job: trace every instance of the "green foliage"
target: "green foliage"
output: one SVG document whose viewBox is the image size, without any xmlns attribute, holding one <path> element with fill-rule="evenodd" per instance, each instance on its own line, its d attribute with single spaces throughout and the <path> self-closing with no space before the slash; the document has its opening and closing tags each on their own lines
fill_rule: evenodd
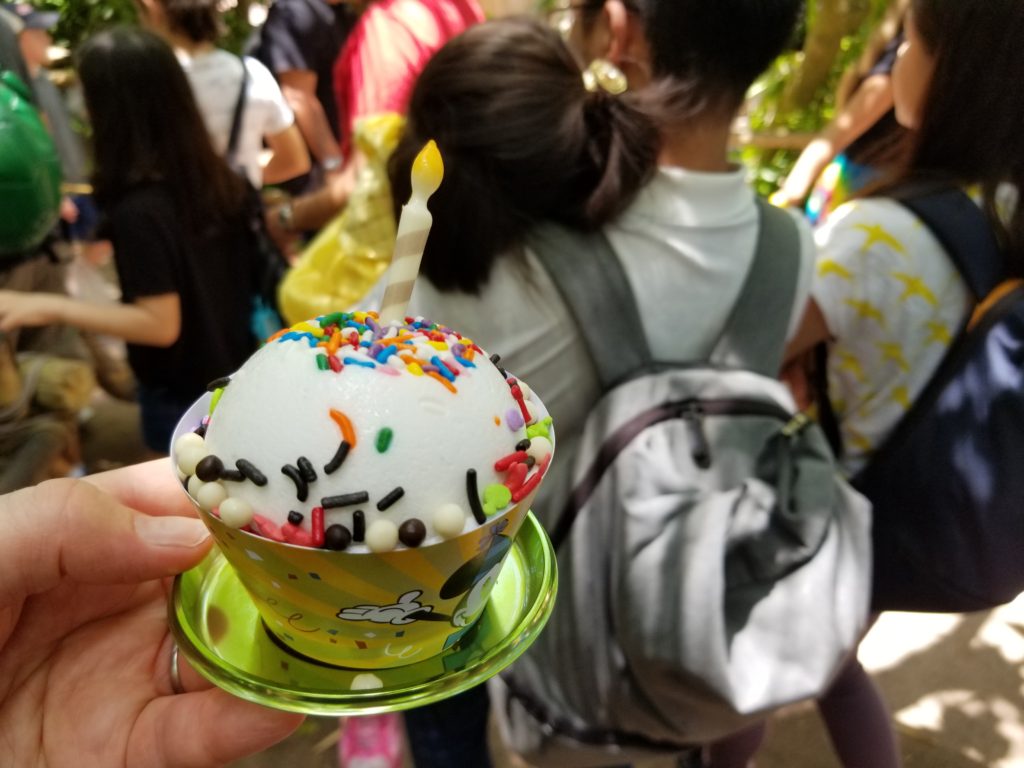
<svg viewBox="0 0 1024 768">
<path fill-rule="evenodd" d="M 811 101 L 785 112 L 779 110 L 787 81 L 802 62 L 802 53 L 798 51 L 789 52 L 778 58 L 754 85 L 749 93 L 746 114 L 749 129 L 752 133 L 781 132 L 799 134 L 812 134 L 818 132 L 834 118 L 836 110 L 836 90 L 844 73 L 856 65 L 864 47 L 891 3 L 891 0 L 870 0 L 871 5 L 864 22 L 853 33 L 843 37 L 830 71 Z M 740 160 L 750 171 L 752 183 L 760 194 L 767 196 L 774 192 L 799 155 L 799 151 L 788 149 L 765 149 L 746 145 L 740 152 Z M 817 20 L 820 2 L 810 2 L 801 37 L 810 34 Z"/>
<path fill-rule="evenodd" d="M 53 35 L 56 43 L 73 51 L 80 42 L 101 29 L 118 24 L 133 24 L 139 22 L 134 0 L 28 0 L 37 8 L 59 11 L 60 19 Z M 246 16 L 251 0 L 229 0 L 219 5 L 228 6 L 223 15 L 227 33 L 220 45 L 236 52 L 240 51 L 251 30 Z"/>
<path fill-rule="evenodd" d="M 136 23 L 137 16 L 133 0 L 31 0 L 31 5 L 48 10 L 57 10 L 61 15 L 53 36 L 56 43 L 72 50 L 83 40 L 94 32 L 106 27 L 123 23 Z"/>
</svg>

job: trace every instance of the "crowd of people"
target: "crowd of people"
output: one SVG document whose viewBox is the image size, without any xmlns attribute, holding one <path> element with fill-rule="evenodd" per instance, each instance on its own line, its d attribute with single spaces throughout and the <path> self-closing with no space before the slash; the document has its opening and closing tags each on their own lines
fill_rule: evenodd
<svg viewBox="0 0 1024 768">
<path fill-rule="evenodd" d="M 404 127 L 387 167 L 394 212 L 409 198 L 412 161 L 428 139 L 435 140 L 445 161 L 444 183 L 430 200 L 433 222 L 408 312 L 444 321 L 494 351 L 542 396 L 558 428 L 558 455 L 533 511 L 551 529 L 570 495 L 583 423 L 604 390 L 577 319 L 537 254 L 536 232 L 554 226 L 578 249 L 603 234 L 640 307 L 643 334 L 655 362 L 708 360 L 752 267 L 762 219 L 744 170 L 730 155 L 731 129 L 751 84 L 792 41 L 804 4 L 798 0 L 583 0 L 558 7 L 555 26 L 533 16 L 486 20 L 475 0 L 274 0 L 262 30 L 242 57 L 219 48 L 221 22 L 216 0 L 138 0 L 140 25 L 102 30 L 81 45 L 74 58 L 91 129 L 91 196 L 64 205 L 69 223 L 99 210 L 99 225 L 85 237 L 110 242 L 121 294 L 119 303 L 83 301 L 39 283 L 0 291 L 0 332 L 61 326 L 123 339 L 136 384 L 144 443 L 154 456 L 166 455 L 176 421 L 210 382 L 237 368 L 259 345 L 247 322 L 257 285 L 258 230 L 266 229 L 287 250 L 342 211 L 360 174 L 359 120 L 383 112 L 404 114 Z M 1024 211 L 1015 201 L 1024 179 L 1023 99 L 1002 86 L 1024 72 L 1024 5 L 1014 0 L 912 0 L 898 4 L 888 55 L 862 77 L 848 112 L 814 145 L 776 198 L 798 227 L 792 300 L 785 308 L 785 376 L 800 403 L 826 396 L 838 423 L 841 473 L 852 478 L 866 466 L 924 391 L 977 302 L 938 238 L 894 197 L 910 183 L 965 189 L 974 196 L 1005 255 L 1005 277 L 1024 277 Z M 0 763 L 220 765 L 266 747 L 297 728 L 299 718 L 239 701 L 205 682 L 182 662 L 181 680 L 169 678 L 173 646 L 165 624 L 165 579 L 199 562 L 211 544 L 161 461 L 78 480 L 58 479 L 0 497 L 9 527 L 0 569 Z M 515 695 L 524 686 L 544 694 L 543 656 L 565 652 L 542 638 L 502 680 L 404 714 L 410 748 L 417 768 L 488 767 L 488 719 L 495 714 L 511 747 L 563 765 L 623 765 L 624 758 L 585 763 L 579 734 L 560 733 L 558 749 L 537 752 L 536 745 L 558 731 Z M 897 768 L 902 760 L 886 706 L 853 653 L 816 701 L 838 759 L 846 767 Z M 814 230 L 801 206 L 824 164 L 882 117 L 886 151 L 870 154 L 871 179 Z M 755 719 L 747 728 L 710 744 L 660 746 L 683 766 L 743 768 L 754 764 L 765 726 Z M 11 30 L 0 16 L 0 66 L 38 81 L 32 36 Z M 806 381 L 808 354 L 824 347 L 823 393 Z M 50 115 L 60 101 L 39 84 L 37 106 Z M 252 192 L 270 185 L 286 190 L 262 208 Z M 367 309 L 381 300 L 384 278 L 361 299 Z M 8 31 L 28 42 L 21 54 L 3 43 Z M 84 171 L 68 156 L 67 179 L 85 182 Z M 549 355 L 535 355 L 535 338 L 549 339 Z M 22 27 L 53 24 L 24 12 Z"/>
</svg>

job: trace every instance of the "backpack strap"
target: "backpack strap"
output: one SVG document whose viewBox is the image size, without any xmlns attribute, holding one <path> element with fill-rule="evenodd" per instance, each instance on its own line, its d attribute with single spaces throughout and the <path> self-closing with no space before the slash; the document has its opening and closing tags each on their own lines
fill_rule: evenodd
<svg viewBox="0 0 1024 768">
<path fill-rule="evenodd" d="M 242 117 L 245 108 L 248 82 L 249 78 L 247 68 L 244 57 L 239 57 L 242 67 L 242 77 L 239 92 L 234 109 L 227 147 L 226 152 L 226 160 L 232 168 L 236 168 L 236 155 L 241 126 Z"/>
<path fill-rule="evenodd" d="M 638 307 L 623 267 L 603 232 L 580 233 L 547 223 L 533 230 L 528 242 L 567 303 L 592 356 L 604 391 L 628 376 L 653 365 Z M 739 296 L 710 360 L 745 367 L 775 376 L 780 365 L 795 298 L 801 260 L 799 227 L 790 214 L 756 197 L 760 223 L 754 258 Z"/>
<path fill-rule="evenodd" d="M 651 366 L 652 360 L 636 301 L 623 267 L 603 232 L 580 233 L 550 223 L 534 228 L 528 239 L 530 246 L 564 298 L 586 343 L 604 392 L 634 372 Z"/>
<path fill-rule="evenodd" d="M 772 377 L 777 377 L 784 351 L 789 323 L 793 313 L 801 265 L 801 245 L 798 225 L 791 214 L 759 198 L 755 198 L 759 214 L 759 233 L 753 259 L 742 288 L 722 333 L 710 357 L 710 362 L 753 370 Z"/>
<path fill-rule="evenodd" d="M 1005 259 L 992 227 L 981 208 L 960 187 L 924 188 L 909 186 L 895 192 L 892 197 L 918 217 L 937 239 L 964 280 L 977 302 L 983 300 L 1005 276 Z"/>
</svg>

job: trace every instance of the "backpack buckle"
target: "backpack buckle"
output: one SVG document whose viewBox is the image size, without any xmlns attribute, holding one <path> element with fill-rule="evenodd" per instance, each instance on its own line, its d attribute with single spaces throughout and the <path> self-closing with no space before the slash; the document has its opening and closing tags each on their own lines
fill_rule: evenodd
<svg viewBox="0 0 1024 768">
<path fill-rule="evenodd" d="M 804 429 L 811 421 L 810 417 L 805 412 L 799 412 L 792 417 L 783 427 L 781 431 L 782 435 L 787 438 L 791 438 L 795 436 Z"/>
</svg>

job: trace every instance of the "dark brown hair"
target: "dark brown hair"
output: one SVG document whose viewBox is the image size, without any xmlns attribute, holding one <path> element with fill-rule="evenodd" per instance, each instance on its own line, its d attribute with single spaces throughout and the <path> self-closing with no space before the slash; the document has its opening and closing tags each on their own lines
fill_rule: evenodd
<svg viewBox="0 0 1024 768">
<path fill-rule="evenodd" d="M 996 209 L 996 188 L 1008 182 L 1020 190 L 1024 187 L 1024 94 L 1016 84 L 1024 82 L 1024 6 L 1019 0 L 913 0 L 913 21 L 936 63 L 925 98 L 919 129 L 914 132 L 909 160 L 901 178 L 937 178 L 981 186 L 987 213 L 1003 240 L 1015 275 L 1024 275 L 1024 206 L 1017 204 L 1007 220 L 1001 221 Z"/>
<path fill-rule="evenodd" d="M 245 183 L 215 151 L 185 75 L 169 46 L 156 35 L 140 28 L 122 27 L 100 32 L 81 45 L 76 60 L 92 128 L 95 165 L 93 180 L 98 201 L 105 206 L 117 201 L 136 184 L 159 181 L 169 188 L 186 227 L 195 234 L 240 211 L 246 192 Z"/>
<path fill-rule="evenodd" d="M 655 170 L 660 138 L 655 125 L 633 106 L 629 94 L 611 96 L 603 91 L 587 92 L 579 66 L 557 33 L 535 19 L 505 18 L 475 26 L 446 44 L 425 67 L 411 94 L 406 131 L 390 162 L 389 169 L 396 209 L 409 198 L 411 162 L 427 140 L 436 140 L 445 164 L 444 181 L 428 203 L 434 217 L 421 272 L 439 288 L 476 292 L 487 281 L 494 259 L 520 243 L 532 225 L 547 220 L 582 229 L 601 226 L 622 211 Z"/>
<path fill-rule="evenodd" d="M 216 42 L 221 36 L 224 30 L 216 0 L 158 0 L 164 9 L 170 29 L 195 43 Z"/>
<path fill-rule="evenodd" d="M 751 84 L 793 40 L 796 25 L 804 5 L 803 0 L 622 0 L 628 11 L 640 17 L 651 54 L 654 106 L 661 105 L 660 122 L 680 123 L 709 112 L 730 115 L 740 107 Z M 581 4 L 583 23 L 588 26 L 605 5 L 605 0 L 585 0 Z"/>
</svg>

